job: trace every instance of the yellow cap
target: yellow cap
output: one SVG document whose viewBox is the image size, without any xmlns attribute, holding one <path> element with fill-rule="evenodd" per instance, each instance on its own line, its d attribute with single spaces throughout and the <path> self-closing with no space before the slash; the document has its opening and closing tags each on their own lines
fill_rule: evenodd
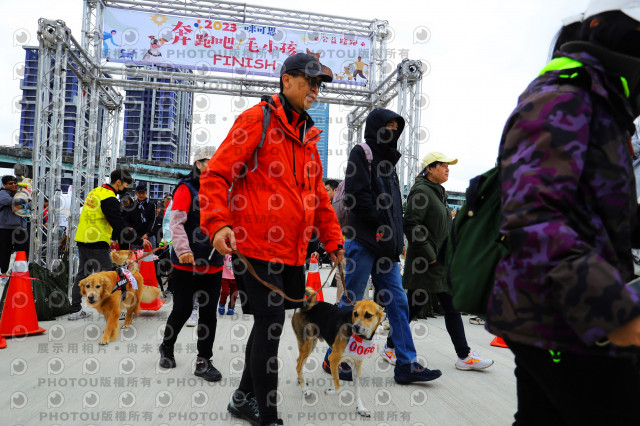
<svg viewBox="0 0 640 426">
<path fill-rule="evenodd" d="M 453 165 L 457 163 L 458 159 L 445 156 L 445 155 L 439 152 L 432 152 L 427 154 L 424 158 L 422 162 L 422 170 L 430 164 L 437 161 L 438 162 L 447 163 Z"/>
</svg>

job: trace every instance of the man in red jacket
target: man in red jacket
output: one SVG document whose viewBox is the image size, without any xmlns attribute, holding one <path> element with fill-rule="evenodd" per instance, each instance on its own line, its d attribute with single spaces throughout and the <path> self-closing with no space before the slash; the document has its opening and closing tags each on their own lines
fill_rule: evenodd
<svg viewBox="0 0 640 426">
<path fill-rule="evenodd" d="M 223 256 L 237 249 L 247 257 L 261 278 L 283 290 L 288 297 L 299 299 L 304 295 L 305 278 L 303 268 L 308 243 L 314 230 L 334 261 L 342 262 L 344 254 L 342 232 L 322 180 L 322 167 L 316 144 L 321 133 L 305 110 L 310 108 L 330 76 L 324 73 L 317 59 L 309 54 L 297 53 L 286 59 L 281 70 L 280 93 L 263 99 L 261 103 L 241 113 L 201 178 L 201 225 L 214 235 L 213 245 Z M 243 312 L 254 315 L 254 324 L 247 345 L 243 376 L 228 408 L 231 413 L 255 424 L 272 425 L 283 424 L 277 417 L 277 352 L 286 310 L 295 307 L 254 279 L 234 255 L 233 267 L 240 293 Z M 264 105 L 270 110 L 270 120 L 262 146 L 258 148 L 263 132 Z"/>
</svg>

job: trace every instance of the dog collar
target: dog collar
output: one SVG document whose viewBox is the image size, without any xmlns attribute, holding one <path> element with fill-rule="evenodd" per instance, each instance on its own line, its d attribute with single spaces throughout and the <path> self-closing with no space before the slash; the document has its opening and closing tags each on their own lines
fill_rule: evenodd
<svg viewBox="0 0 640 426">
<path fill-rule="evenodd" d="M 149 53 L 149 55 L 156 57 L 160 57 L 161 55 L 161 53 L 155 54 L 151 52 L 147 52 Z"/>
</svg>

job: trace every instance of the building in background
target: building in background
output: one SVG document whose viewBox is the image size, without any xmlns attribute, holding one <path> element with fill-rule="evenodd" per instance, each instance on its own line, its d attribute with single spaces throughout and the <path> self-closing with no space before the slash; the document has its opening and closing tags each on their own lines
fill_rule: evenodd
<svg viewBox="0 0 640 426">
<path fill-rule="evenodd" d="M 38 66 L 38 46 L 24 46 L 25 54 L 24 75 L 20 82 L 20 88 L 22 92 L 22 97 L 20 101 L 21 114 L 18 141 L 18 146 L 32 148 L 34 144 L 36 127 L 35 119 L 36 115 L 36 101 Z M 78 102 L 78 80 L 74 73 L 68 71 L 66 75 L 65 94 L 65 107 L 63 129 L 63 155 L 73 156 L 75 144 Z M 72 182 L 72 171 L 63 171 L 61 190 L 65 193 Z M 102 128 L 103 109 L 100 104 L 98 114 L 98 128 Z M 100 148 L 100 135 L 98 135 L 98 142 L 97 153 Z"/>
<path fill-rule="evenodd" d="M 193 98 L 192 93 L 141 88 L 125 90 L 123 140 L 120 146 L 120 157 L 124 157 L 129 160 L 144 160 L 156 162 L 189 164 L 189 160 L 192 125 L 192 118 Z M 169 192 L 173 189 L 173 185 L 148 182 L 137 182 L 147 184 L 149 199 L 161 199 L 163 194 Z M 132 80 L 166 82 L 170 79 L 147 77 L 133 77 Z M 179 72 L 174 69 L 164 68 L 165 71 Z"/>
<path fill-rule="evenodd" d="M 151 89 L 132 89 L 126 91 L 124 106 L 123 137 L 119 145 L 119 157 L 123 157 L 131 163 L 138 162 L 160 166 L 164 163 L 189 164 L 192 118 L 192 101 L 193 97 L 191 93 Z M 20 81 L 22 96 L 19 103 L 21 113 L 18 143 L 20 147 L 33 148 L 37 127 L 35 121 L 38 66 L 38 46 L 25 46 L 25 56 L 24 77 Z M 73 163 L 73 157 L 77 127 L 78 95 L 78 80 L 74 73 L 68 71 L 66 75 L 65 94 L 65 109 L 63 129 L 63 155 L 69 155 L 69 161 Z M 136 181 L 147 185 L 149 199 L 161 199 L 165 193 L 170 193 L 175 185 L 150 181 Z M 61 191 L 66 192 L 72 183 L 72 171 L 63 171 Z M 103 108 L 100 104 L 98 114 L 98 129 L 102 129 Z M 100 152 L 100 134 L 98 134 L 98 145 L 95 152 Z M 153 78 L 159 82 L 169 82 L 169 79 Z M 178 71 L 173 69 L 164 69 L 168 71 Z"/>
<path fill-rule="evenodd" d="M 323 179 L 327 179 L 328 157 L 329 125 L 329 104 L 327 103 L 316 102 L 307 112 L 312 118 L 315 123 L 315 126 L 321 130 L 320 140 L 317 143 L 317 148 L 319 152 L 323 170 Z"/>
</svg>

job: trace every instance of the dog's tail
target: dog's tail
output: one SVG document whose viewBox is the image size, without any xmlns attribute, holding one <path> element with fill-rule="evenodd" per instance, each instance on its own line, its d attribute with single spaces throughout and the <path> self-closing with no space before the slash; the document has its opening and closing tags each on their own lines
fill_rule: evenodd
<svg viewBox="0 0 640 426">
<path fill-rule="evenodd" d="M 311 309 L 317 302 L 315 292 L 315 290 L 310 287 L 306 287 L 305 290 L 305 299 L 306 299 L 303 305 L 300 309 L 300 312 L 305 312 Z"/>
<path fill-rule="evenodd" d="M 146 285 L 142 285 L 141 300 L 142 303 L 150 303 L 161 296 L 161 291 L 156 287 Z"/>
</svg>

